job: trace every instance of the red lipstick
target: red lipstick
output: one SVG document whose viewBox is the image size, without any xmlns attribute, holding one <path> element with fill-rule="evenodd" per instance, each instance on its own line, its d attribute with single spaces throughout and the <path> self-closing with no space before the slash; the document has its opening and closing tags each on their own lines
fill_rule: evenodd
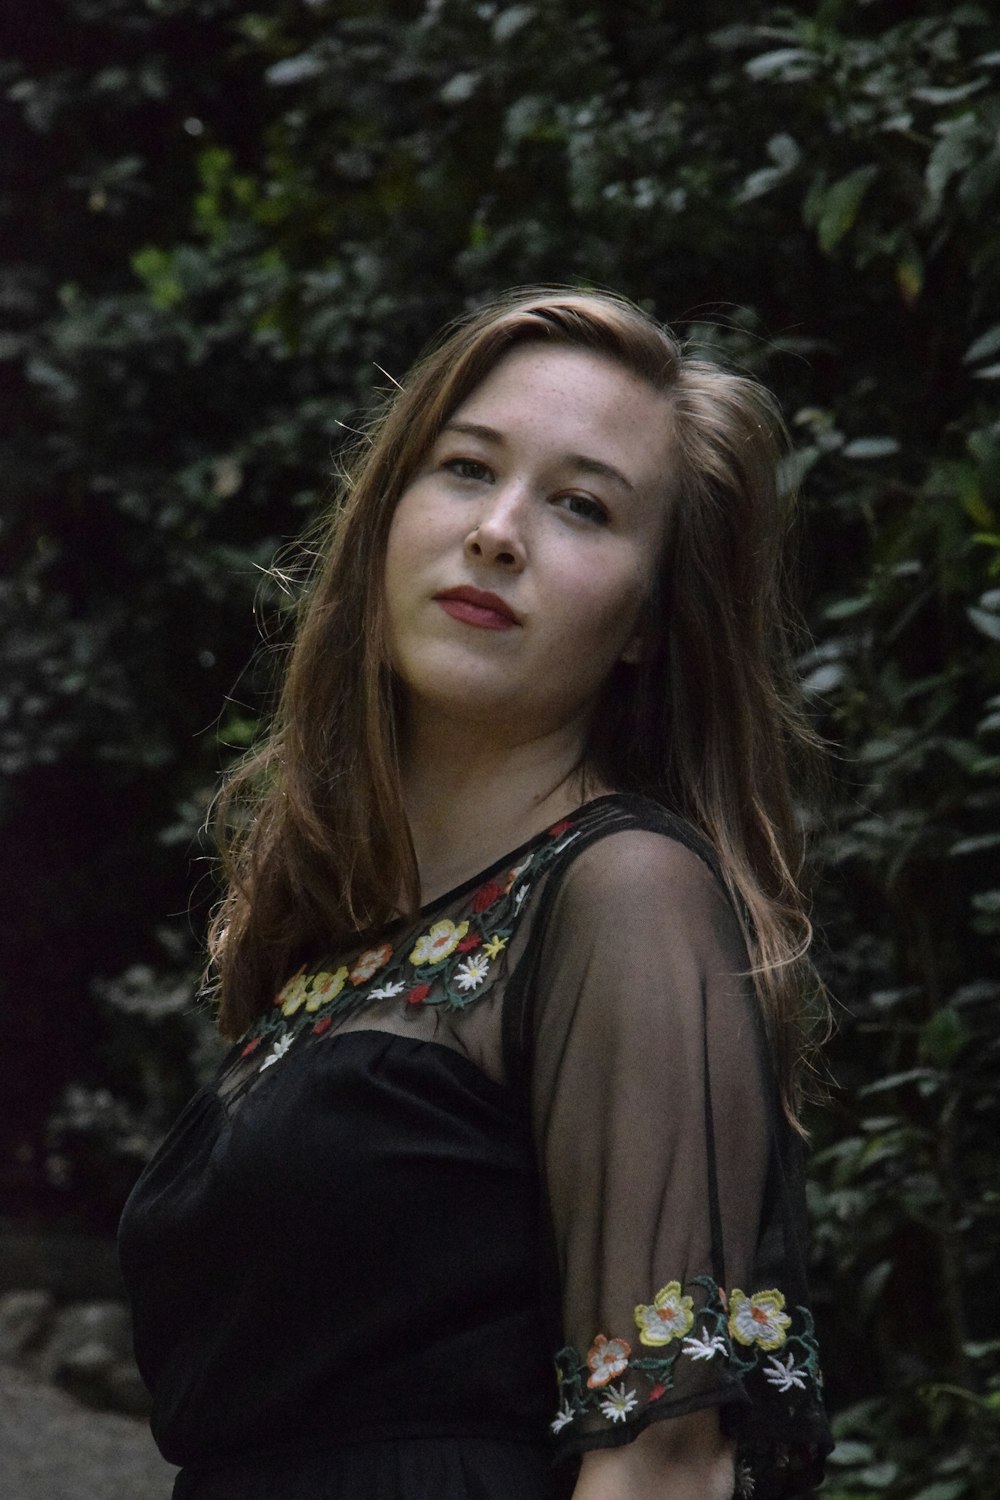
<svg viewBox="0 0 1000 1500">
<path fill-rule="evenodd" d="M 452 617 L 470 625 L 496 630 L 506 630 L 520 624 L 519 618 L 509 605 L 498 595 L 468 586 L 462 586 L 441 591 L 435 597 L 445 611 Z"/>
</svg>

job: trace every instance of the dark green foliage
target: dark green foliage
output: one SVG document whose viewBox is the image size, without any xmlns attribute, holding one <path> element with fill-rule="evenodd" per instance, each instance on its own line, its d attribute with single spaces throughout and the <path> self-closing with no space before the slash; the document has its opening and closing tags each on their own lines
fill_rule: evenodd
<svg viewBox="0 0 1000 1500">
<path fill-rule="evenodd" d="M 784 401 L 796 446 L 786 479 L 804 484 L 806 597 L 814 643 L 801 665 L 820 728 L 836 745 L 830 796 L 819 824 L 818 920 L 838 1017 L 832 1102 L 814 1118 L 815 1285 L 841 1442 L 830 1497 L 988 1500 L 1000 1456 L 998 938 L 1000 930 L 1000 24 L 988 7 L 839 3 L 748 13 L 739 5 L 590 4 L 289 0 L 251 10 L 236 0 L 21 0 L 4 8 L 0 377 L 5 411 L 0 736 L 6 861 L 4 1014 L 20 1058 L 7 1087 L 1 1174 L 22 1210 L 113 1216 L 130 1172 L 190 1086 L 209 1045 L 187 1005 L 210 888 L 197 832 L 221 763 L 252 738 L 265 705 L 285 600 L 265 572 L 278 549 L 317 513 L 341 441 L 443 320 L 494 291 L 533 280 L 609 284 L 644 301 L 702 345 L 765 379 Z M 248 671 L 261 629 L 271 646 Z"/>
</svg>

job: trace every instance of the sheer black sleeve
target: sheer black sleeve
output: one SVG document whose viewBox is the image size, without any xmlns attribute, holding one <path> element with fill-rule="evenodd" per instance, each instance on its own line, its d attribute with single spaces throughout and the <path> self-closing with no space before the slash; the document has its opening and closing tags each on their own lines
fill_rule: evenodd
<svg viewBox="0 0 1000 1500">
<path fill-rule="evenodd" d="M 555 1351 L 561 1401 L 551 1427 L 560 1456 L 629 1441 L 651 1422 L 716 1404 L 723 1427 L 738 1437 L 737 1492 L 762 1500 L 805 1493 L 820 1479 L 829 1437 L 819 1398 L 820 1375 L 803 1273 L 798 1152 L 777 1100 L 767 1047 L 741 933 L 727 894 L 706 862 L 684 844 L 646 827 L 609 834 L 574 854 L 550 895 L 540 932 L 527 1032 L 532 1120 L 550 1221 L 553 1285 L 562 1312 Z"/>
</svg>

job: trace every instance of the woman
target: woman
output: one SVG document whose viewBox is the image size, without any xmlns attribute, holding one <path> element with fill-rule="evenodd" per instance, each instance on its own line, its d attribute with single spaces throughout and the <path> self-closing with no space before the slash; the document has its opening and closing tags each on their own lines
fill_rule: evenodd
<svg viewBox="0 0 1000 1500">
<path fill-rule="evenodd" d="M 362 450 L 322 548 L 269 743 L 229 789 L 230 887 L 213 933 L 222 1031 L 235 1041 L 216 1082 L 197 1095 L 139 1182 L 122 1220 L 121 1251 L 160 1448 L 181 1469 L 177 1497 L 303 1500 L 535 1500 L 572 1493 L 574 1500 L 722 1500 L 803 1494 L 819 1478 L 828 1441 L 801 1262 L 799 1161 L 793 1145 L 808 929 L 797 891 L 788 759 L 809 738 L 794 709 L 778 608 L 785 518 L 775 490 L 776 431 L 769 401 L 755 384 L 688 357 L 641 310 L 611 295 L 543 290 L 512 295 L 461 323 L 411 373 Z"/>
</svg>

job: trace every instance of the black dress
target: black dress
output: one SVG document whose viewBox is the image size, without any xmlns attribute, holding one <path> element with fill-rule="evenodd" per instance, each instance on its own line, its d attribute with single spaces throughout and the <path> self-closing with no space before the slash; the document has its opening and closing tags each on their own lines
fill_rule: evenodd
<svg viewBox="0 0 1000 1500">
<path fill-rule="evenodd" d="M 134 1312 L 138 1363 L 154 1397 L 153 1432 L 165 1458 L 179 1466 L 176 1500 L 547 1500 L 569 1492 L 580 1453 L 629 1441 L 649 1423 L 713 1404 L 738 1440 L 737 1493 L 758 1500 L 804 1494 L 819 1480 L 829 1441 L 802 1265 L 800 1158 L 778 1105 L 738 924 L 706 850 L 687 826 L 641 799 L 612 794 L 593 802 L 418 914 L 346 953 L 310 955 L 180 1119 L 138 1182 L 121 1220 L 120 1257 Z"/>
</svg>

